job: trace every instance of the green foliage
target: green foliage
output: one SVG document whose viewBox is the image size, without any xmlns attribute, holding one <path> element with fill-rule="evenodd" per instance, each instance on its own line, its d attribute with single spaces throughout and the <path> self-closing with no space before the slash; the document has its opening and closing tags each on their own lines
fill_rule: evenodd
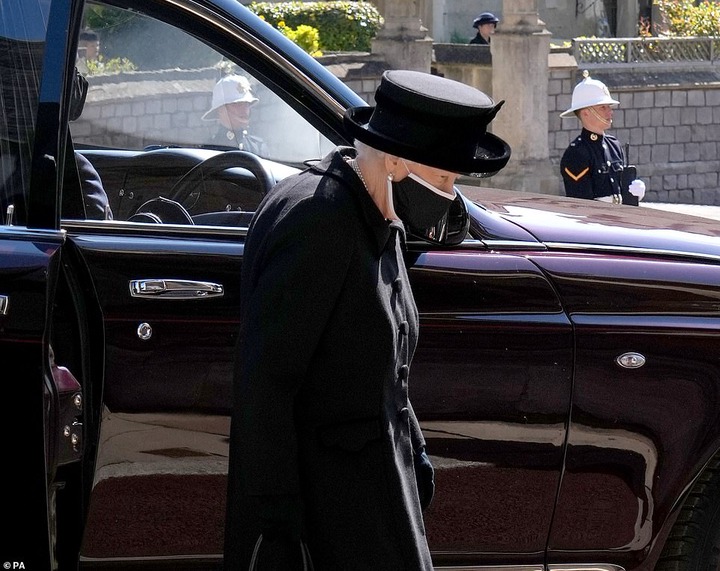
<svg viewBox="0 0 720 571">
<path fill-rule="evenodd" d="M 278 22 L 278 28 L 283 34 L 294 42 L 305 51 L 314 57 L 318 57 L 323 54 L 320 50 L 319 31 L 314 27 L 302 24 L 295 29 L 286 26 L 284 21 Z"/>
<path fill-rule="evenodd" d="M 368 1 L 331 1 L 324 2 L 253 2 L 247 7 L 277 29 L 281 21 L 287 26 L 296 30 L 302 25 L 311 26 L 319 31 L 319 48 L 323 51 L 371 51 L 371 41 L 383 24 L 383 19 L 376 7 Z"/>
<path fill-rule="evenodd" d="M 88 71 L 88 75 L 109 74 L 114 74 L 136 70 L 136 66 L 131 61 L 126 58 L 121 58 L 105 59 L 101 54 L 97 59 L 85 61 Z"/>
<path fill-rule="evenodd" d="M 655 31 L 674 36 L 720 36 L 720 3 L 704 0 L 697 4 L 692 0 L 655 0 L 655 4 L 658 8 L 662 16 L 663 24 L 662 28 Z"/>
<path fill-rule="evenodd" d="M 134 18 L 129 13 L 109 7 L 93 4 L 89 4 L 86 9 L 85 14 L 85 27 L 95 30 L 112 30 L 123 26 Z"/>
</svg>

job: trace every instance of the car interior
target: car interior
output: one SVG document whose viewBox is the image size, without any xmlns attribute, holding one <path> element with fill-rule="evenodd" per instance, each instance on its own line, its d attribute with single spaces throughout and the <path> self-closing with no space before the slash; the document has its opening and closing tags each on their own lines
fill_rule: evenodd
<svg viewBox="0 0 720 571">
<path fill-rule="evenodd" d="M 90 161 L 98 173 L 105 191 L 114 222 L 128 222 L 244 226 L 266 192 L 279 180 L 303 167 L 304 162 L 323 157 L 335 144 L 295 110 L 281 89 L 260 79 L 216 49 L 203 43 L 185 31 L 140 12 L 100 3 L 87 3 L 83 22 L 101 37 L 99 55 L 90 61 L 79 51 L 78 68 L 87 80 L 88 88 L 82 112 L 70 125 L 74 148 Z M 262 142 L 263 155 L 242 150 L 232 140 L 218 145 L 214 135 L 224 129 L 217 121 L 203 118 L 211 105 L 213 85 L 225 75 L 240 75 L 248 79 L 257 102 L 251 105 L 250 125 L 238 127 Z M 75 219 L 77 212 L 63 210 L 64 219 Z"/>
<path fill-rule="evenodd" d="M 219 49 L 202 42 L 188 32 L 139 11 L 98 2 L 86 3 L 83 22 L 101 38 L 98 55 L 90 60 L 82 48 L 78 51 L 77 68 L 89 84 L 78 117 L 69 124 L 73 146 L 95 167 L 107 198 L 105 222 L 119 223 L 172 224 L 229 227 L 246 227 L 263 196 L 281 179 L 322 158 L 340 142 L 334 133 L 325 133 L 303 116 L 302 104 L 261 72 L 252 73 L 252 55 L 247 62 L 232 61 Z M 228 129 L 207 117 L 215 82 L 230 74 L 247 78 L 256 101 L 250 106 L 250 123 L 239 128 L 262 144 L 252 152 L 239 148 Z M 470 225 L 466 202 L 459 194 L 448 216 L 434 228 L 409 230 L 413 236 L 425 242 L 445 246 L 458 245 L 466 236 Z M 66 222 L 91 217 L 86 197 L 86 215 L 68 199 L 63 206 L 63 218 Z"/>
</svg>

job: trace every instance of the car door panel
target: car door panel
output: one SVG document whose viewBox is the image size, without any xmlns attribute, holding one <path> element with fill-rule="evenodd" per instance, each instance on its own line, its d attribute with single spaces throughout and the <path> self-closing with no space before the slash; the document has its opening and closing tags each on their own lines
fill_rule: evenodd
<svg viewBox="0 0 720 571">
<path fill-rule="evenodd" d="M 421 334 L 411 373 L 411 399 L 427 440 L 428 451 L 436 469 L 436 496 L 425 515 L 426 529 L 436 564 L 467 563 L 541 563 L 562 468 L 565 435 L 572 383 L 572 330 L 555 291 L 542 273 L 523 256 L 463 250 L 454 252 L 430 251 L 414 260 L 410 275 L 421 318 Z"/>
<path fill-rule="evenodd" d="M 234 232 L 203 237 L 200 229 L 176 229 L 165 236 L 107 235 L 74 234 L 73 238 L 91 271 L 106 323 L 107 351 L 106 404 L 98 463 L 83 552 L 85 568 L 116 558 L 191 555 L 201 562 L 220 554 L 223 513 L 232 368 L 238 323 L 241 238 Z M 437 564 L 470 559 L 473 563 L 491 562 L 501 554 L 521 560 L 540 561 L 559 480 L 570 386 L 571 333 L 554 292 L 540 272 L 520 256 L 496 256 L 486 252 L 468 255 L 428 254 L 411 261 L 411 277 L 421 311 L 421 341 L 413 368 L 413 400 L 437 468 L 438 493 L 427 515 L 428 538 Z M 213 282 L 225 286 L 225 297 L 205 300 L 133 299 L 128 283 L 147 276 Z M 448 312 L 445 278 L 451 273 L 457 277 L 450 291 L 474 288 L 478 296 L 468 296 L 466 311 Z M 515 490 L 517 501 L 498 511 L 491 500 L 502 490 Z M 141 537 L 162 525 L 164 542 L 143 543 Z M 189 520 L 198 522 L 193 545 L 181 525 Z M 142 341 L 137 327 L 144 322 L 153 329 L 152 339 Z M 521 493 L 530 484 L 535 491 L 530 502 Z M 123 509 L 117 510 L 116 497 L 125 498 Z M 158 487 L 168 492 L 157 497 Z"/>
<path fill-rule="evenodd" d="M 211 567 L 221 560 L 233 364 L 239 324 L 239 286 L 242 240 L 239 230 L 177 227 L 148 225 L 141 231 L 126 224 L 107 225 L 105 231 L 78 229 L 80 225 L 68 224 L 72 241 L 88 267 L 104 318 L 106 347 L 104 401 L 97 463 L 81 554 L 83 568 L 112 565 L 114 560 L 120 569 L 129 560 L 151 557 L 188 558 L 201 569 Z M 184 295 L 165 295 L 156 286 L 160 283 L 183 285 Z M 215 284 L 223 293 L 209 296 L 201 285 Z M 137 281 L 147 286 L 148 296 L 138 296 Z"/>
<path fill-rule="evenodd" d="M 676 502 L 717 446 L 720 439 L 720 424 L 718 420 L 720 361 L 716 351 L 720 336 L 720 266 L 691 263 L 682 260 L 584 255 L 575 257 L 571 266 L 563 262 L 563 256 L 548 255 L 534 260 L 547 271 L 566 302 L 576 332 L 577 350 L 574 397 L 566 468 L 549 545 L 550 560 L 567 561 L 570 554 L 583 550 L 582 558 L 610 547 L 624 553 L 626 568 L 633 568 L 643 560 L 657 530 L 672 521 Z M 592 496 L 584 492 L 589 489 L 597 490 Z M 601 518 L 596 514 L 615 514 Z"/>
<path fill-rule="evenodd" d="M 106 331 L 106 364 L 105 403 L 112 412 L 149 412 L 163 410 L 228 411 L 230 396 L 228 381 L 232 372 L 235 345 L 239 328 L 239 287 L 242 246 L 237 234 L 229 229 L 223 239 L 218 232 L 211 237 L 204 237 L 202 231 L 183 238 L 183 229 L 176 229 L 176 234 L 138 236 L 133 235 L 80 236 L 74 239 L 90 269 L 104 316 Z M 183 290 L 171 289 L 179 283 Z M 207 291 L 207 286 L 213 286 L 216 291 Z"/>
</svg>

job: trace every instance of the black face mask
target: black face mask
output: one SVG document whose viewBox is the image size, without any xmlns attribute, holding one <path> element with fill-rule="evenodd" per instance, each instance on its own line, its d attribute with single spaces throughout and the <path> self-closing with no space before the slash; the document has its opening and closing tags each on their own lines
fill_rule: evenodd
<svg viewBox="0 0 720 571">
<path fill-rule="evenodd" d="M 422 230 L 433 226 L 446 215 L 454 199 L 454 195 L 448 194 L 433 186 L 411 172 L 405 178 L 398 182 L 390 182 L 394 211 L 403 223 L 411 229 Z"/>
</svg>

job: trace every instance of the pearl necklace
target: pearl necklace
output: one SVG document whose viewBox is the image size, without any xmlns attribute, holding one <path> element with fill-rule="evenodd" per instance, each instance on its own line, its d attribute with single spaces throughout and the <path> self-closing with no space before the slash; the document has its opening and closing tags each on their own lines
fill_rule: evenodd
<svg viewBox="0 0 720 571">
<path fill-rule="evenodd" d="M 367 184 L 356 160 L 354 159 L 347 159 L 348 164 L 350 165 L 353 170 L 357 175 L 361 181 L 364 187 L 368 193 L 370 192 Z M 385 218 L 386 222 L 390 223 L 394 220 L 390 218 Z M 388 179 L 392 181 L 392 175 L 388 173 Z"/>
<path fill-rule="evenodd" d="M 356 160 L 351 158 L 348 162 L 361 181 L 366 190 L 369 190 L 367 184 Z"/>
</svg>

